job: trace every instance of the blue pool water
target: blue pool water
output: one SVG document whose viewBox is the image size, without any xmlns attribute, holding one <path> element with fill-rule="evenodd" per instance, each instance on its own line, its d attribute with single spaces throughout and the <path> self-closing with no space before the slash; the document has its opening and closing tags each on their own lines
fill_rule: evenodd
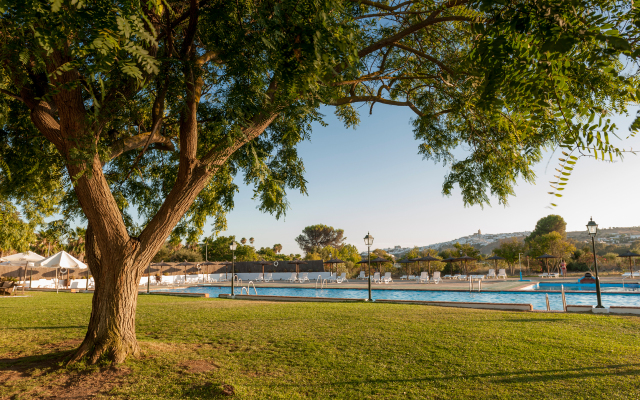
<svg viewBox="0 0 640 400">
<path fill-rule="evenodd" d="M 472 292 L 401 290 L 372 290 L 372 299 L 439 301 L 468 302 L 517 303 L 532 304 L 534 309 L 541 310 L 546 310 L 545 293 L 532 291 L 518 292 Z M 358 289 L 328 289 L 318 290 L 311 288 L 267 288 L 257 287 L 258 295 L 340 298 L 355 298 L 364 299 L 368 298 L 368 290 Z M 604 306 L 635 306 L 640 307 L 640 294 L 624 294 L 604 293 L 602 299 Z M 167 289 L 162 291 L 198 293 L 208 293 L 210 297 L 216 297 L 220 294 L 230 294 L 230 287 L 223 287 L 209 286 L 207 287 L 192 287 L 184 289 Z M 597 302 L 595 293 L 566 293 L 567 304 L 576 305 L 595 305 Z M 550 306 L 552 310 L 562 310 L 561 293 L 549 293 Z M 236 294 L 240 294 L 240 290 L 236 289 Z M 251 288 L 251 294 L 255 293 Z"/>
<path fill-rule="evenodd" d="M 586 284 L 574 283 L 563 283 L 541 282 L 532 288 L 532 290 L 541 291 L 560 291 L 562 286 L 564 286 L 564 290 L 579 291 L 596 291 L 595 283 Z M 625 283 L 624 285 L 620 283 L 600 283 L 602 293 L 603 292 L 635 292 L 640 293 L 640 284 L 634 283 Z"/>
</svg>

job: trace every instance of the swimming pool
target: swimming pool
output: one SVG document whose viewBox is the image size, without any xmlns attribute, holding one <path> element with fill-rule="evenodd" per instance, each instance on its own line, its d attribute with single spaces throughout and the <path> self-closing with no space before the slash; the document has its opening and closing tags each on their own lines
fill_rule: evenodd
<svg viewBox="0 0 640 400">
<path fill-rule="evenodd" d="M 584 284 L 578 283 L 563 283 L 539 282 L 538 284 L 531 287 L 531 290 L 538 291 L 560 291 L 563 285 L 565 291 L 596 291 L 595 283 Z M 640 293 L 640 284 L 636 283 L 627 283 L 623 284 L 619 283 L 600 283 L 601 292 L 635 292 Z"/>
<path fill-rule="evenodd" d="M 532 304 L 535 310 L 546 310 L 546 293 L 532 291 L 522 292 L 511 291 L 507 292 L 482 292 L 444 291 L 398 290 L 372 290 L 372 299 L 436 301 L 469 302 L 502 303 L 517 303 Z M 354 298 L 364 299 L 368 298 L 368 290 L 358 289 L 324 289 L 302 288 L 267 288 L 257 287 L 258 295 L 311 297 L 322 298 Z M 640 307 L 640 294 L 624 294 L 604 293 L 602 299 L 604 306 L 635 306 Z M 164 289 L 160 291 L 196 293 L 208 293 L 210 297 L 216 297 L 220 294 L 230 294 L 230 287 L 202 286 L 183 289 Z M 576 305 L 595 305 L 597 302 L 595 293 L 566 293 L 567 304 Z M 550 306 L 552 310 L 562 310 L 561 293 L 549 293 Z M 236 289 L 236 294 L 240 294 L 240 290 Z M 254 293 L 252 288 L 250 293 Z"/>
</svg>

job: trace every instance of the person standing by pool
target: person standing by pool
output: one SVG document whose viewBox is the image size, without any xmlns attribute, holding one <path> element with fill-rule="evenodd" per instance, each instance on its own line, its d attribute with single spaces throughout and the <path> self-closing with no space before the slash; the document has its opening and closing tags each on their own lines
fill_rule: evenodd
<svg viewBox="0 0 640 400">
<path fill-rule="evenodd" d="M 560 266 L 561 270 L 561 273 L 563 277 L 566 277 L 566 262 L 562 259 Z"/>
</svg>

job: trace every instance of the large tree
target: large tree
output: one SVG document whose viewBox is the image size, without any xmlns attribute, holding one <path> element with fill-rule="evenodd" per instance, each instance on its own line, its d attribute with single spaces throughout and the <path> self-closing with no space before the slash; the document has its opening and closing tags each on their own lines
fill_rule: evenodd
<svg viewBox="0 0 640 400">
<path fill-rule="evenodd" d="M 535 228 L 530 235 L 525 238 L 525 241 L 529 244 L 538 237 L 544 235 L 548 234 L 552 232 L 556 232 L 560 234 L 563 238 L 566 237 L 566 223 L 560 215 L 551 214 L 538 220 L 536 224 Z"/>
<path fill-rule="evenodd" d="M 304 228 L 301 235 L 297 236 L 295 240 L 301 249 L 306 253 L 317 251 L 325 247 L 330 246 L 339 249 L 344 243 L 347 237 L 343 237 L 344 233 L 344 230 L 321 224 L 316 224 Z"/>
<path fill-rule="evenodd" d="M 525 248 L 523 243 L 515 238 L 511 238 L 513 239 L 502 240 L 499 246 L 492 252 L 496 255 L 504 258 L 509 267 L 511 276 L 515 271 L 515 265 L 520 259 L 519 255 L 522 254 L 524 255 Z"/>
<path fill-rule="evenodd" d="M 311 0 L 256 1 L 172 0 L 52 0 L 3 0 L 0 4 L 0 122 L 2 126 L 0 194 L 25 207 L 41 202 L 59 205 L 66 221 L 78 216 L 87 220 L 86 255 L 96 283 L 88 332 L 74 359 L 87 355 L 95 363 L 104 353 L 119 363 L 139 350 L 134 329 L 138 282 L 145 268 L 169 236 L 195 241 L 211 217 L 216 231 L 226 228 L 224 214 L 233 207 L 234 177 L 242 173 L 245 182 L 253 185 L 262 210 L 281 217 L 287 209 L 286 189 L 305 191 L 304 168 L 295 146 L 309 136 L 311 123 L 321 120 L 320 105 L 332 105 L 346 125 L 358 124 L 356 105 L 409 107 L 415 113 L 414 130 L 421 155 L 450 165 L 443 189 L 446 195 L 458 184 L 466 204 L 487 203 L 491 194 L 504 204 L 518 178 L 533 181 L 532 164 L 540 160 L 543 148 L 556 146 L 610 149 L 604 138 L 613 128 L 601 117 L 626 110 L 627 103 L 635 99 L 631 79 L 622 75 L 621 54 L 634 57 L 636 26 L 627 24 L 637 10 L 609 1 L 508 1 L 432 0 L 427 1 Z"/>
</svg>

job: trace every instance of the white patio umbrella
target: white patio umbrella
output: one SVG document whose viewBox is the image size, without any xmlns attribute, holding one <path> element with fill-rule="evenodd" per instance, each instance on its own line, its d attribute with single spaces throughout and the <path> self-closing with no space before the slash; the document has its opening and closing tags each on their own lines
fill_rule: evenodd
<svg viewBox="0 0 640 400">
<path fill-rule="evenodd" d="M 45 259 L 45 257 L 39 255 L 39 254 L 29 251 L 25 253 L 19 253 L 8 256 L 2 257 L 2 265 L 19 266 L 25 266 L 24 280 L 23 291 L 24 289 L 24 285 L 26 285 L 26 270 L 28 266 L 34 267 L 28 264 L 35 263 Z"/>
<path fill-rule="evenodd" d="M 86 264 L 72 256 L 64 251 L 62 251 L 36 263 L 42 267 L 47 267 L 56 268 L 56 288 L 58 287 L 57 283 L 58 275 L 58 269 L 66 269 L 68 274 L 69 269 L 87 269 L 87 290 L 88 288 L 88 268 Z"/>
<path fill-rule="evenodd" d="M 33 252 L 29 251 L 25 253 L 19 253 L 8 256 L 3 257 L 1 260 L 4 265 L 11 265 L 20 266 L 24 265 L 29 262 L 37 262 L 45 259 L 45 257 L 41 256 Z"/>
</svg>

